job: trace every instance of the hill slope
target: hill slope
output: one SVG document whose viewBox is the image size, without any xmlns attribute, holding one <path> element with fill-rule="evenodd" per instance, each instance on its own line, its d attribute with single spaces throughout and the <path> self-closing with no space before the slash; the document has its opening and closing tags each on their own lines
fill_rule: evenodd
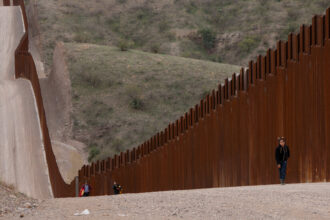
<svg viewBox="0 0 330 220">
<path fill-rule="evenodd" d="M 99 159 L 130 148 L 135 147 L 165 127 L 171 122 L 179 117 L 202 98 L 206 93 L 215 88 L 222 80 L 235 72 L 239 72 L 239 67 L 230 65 L 164 55 L 154 54 L 133 50 L 124 52 L 115 47 L 111 47 L 88 44 L 65 44 L 67 60 L 72 84 L 73 122 L 73 137 L 89 146 L 90 158 Z"/>
<path fill-rule="evenodd" d="M 88 0 L 70 1 L 61 1 L 49 0 L 35 1 L 29 0 L 30 21 L 38 21 L 40 25 L 32 29 L 32 35 L 36 36 L 40 34 L 44 60 L 49 68 L 51 64 L 51 57 L 56 41 L 60 40 L 66 42 L 91 43 L 106 45 L 116 45 L 123 40 L 134 43 L 134 48 L 168 54 L 240 65 L 246 65 L 248 61 L 275 44 L 275 40 L 287 38 L 289 32 L 297 30 L 299 24 L 310 22 L 312 15 L 323 13 L 326 8 L 330 6 L 329 0 L 227 0 L 165 0 L 161 1 L 147 0 L 130 1 L 126 0 L 104 0 L 92 1 Z"/>
</svg>

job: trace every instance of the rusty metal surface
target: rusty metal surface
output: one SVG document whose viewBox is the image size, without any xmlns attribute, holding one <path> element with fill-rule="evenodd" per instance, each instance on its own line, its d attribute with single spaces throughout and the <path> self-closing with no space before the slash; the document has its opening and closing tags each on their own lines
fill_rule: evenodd
<svg viewBox="0 0 330 220">
<path fill-rule="evenodd" d="M 285 136 L 291 151 L 291 157 L 288 163 L 287 182 L 309 182 L 330 181 L 330 25 L 329 8 L 325 16 L 314 16 L 311 26 L 301 26 L 299 34 L 289 34 L 287 42 L 278 41 L 276 49 L 267 51 L 266 56 L 259 56 L 256 61 L 251 61 L 247 70 L 242 69 L 239 75 L 234 75 L 183 116 L 146 142 L 134 149 L 103 161 L 84 166 L 79 172 L 81 183 L 87 178 L 93 187 L 92 195 L 112 194 L 111 186 L 114 180 L 124 187 L 125 193 L 232 186 L 270 184 L 278 182 L 278 172 L 275 161 L 274 154 L 278 136 Z"/>
<path fill-rule="evenodd" d="M 274 157 L 274 153 L 278 136 L 285 136 L 291 151 L 291 157 L 289 161 L 287 178 L 287 182 L 307 182 L 330 181 L 330 37 L 330 8 L 324 16 L 314 16 L 311 26 L 301 26 L 299 34 L 290 34 L 287 42 L 278 41 L 276 49 L 267 51 L 266 56 L 259 56 L 256 61 L 251 61 L 247 70 L 242 69 L 240 73 L 227 80 L 198 104 L 173 123 L 138 147 L 102 161 L 83 166 L 78 174 L 81 185 L 87 179 L 93 189 L 90 195 L 111 195 L 113 180 L 124 186 L 124 193 L 128 193 L 169 190 L 250 185 L 278 183 L 278 173 Z M 28 78 L 33 86 L 38 105 L 52 187 L 55 197 L 74 196 L 74 181 L 69 185 L 65 184 L 59 172 L 51 146 L 43 106 L 39 83 L 33 59 L 28 52 L 28 38 L 26 33 L 16 53 L 16 76 Z M 27 23 L 23 1 L 15 0 L 16 5 L 21 5 L 24 12 L 24 21 L 27 28 Z M 5 5 L 9 2 L 4 0 Z"/>
</svg>

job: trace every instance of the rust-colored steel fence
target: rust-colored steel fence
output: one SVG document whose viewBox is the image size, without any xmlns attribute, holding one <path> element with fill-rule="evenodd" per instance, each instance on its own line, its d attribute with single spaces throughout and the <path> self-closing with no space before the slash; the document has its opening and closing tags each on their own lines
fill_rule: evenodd
<svg viewBox="0 0 330 220">
<path fill-rule="evenodd" d="M 265 56 L 259 56 L 255 62 L 251 61 L 247 69 L 241 69 L 240 74 L 234 74 L 215 90 L 188 112 L 166 128 L 138 147 L 102 161 L 83 166 L 79 173 L 80 184 L 88 180 L 93 188 L 92 195 L 112 194 L 113 181 L 120 183 L 124 188 L 125 193 L 217 187 L 268 184 L 278 183 L 279 179 L 275 159 L 275 151 L 278 136 L 285 136 L 291 151 L 291 157 L 288 163 L 287 183 L 330 181 L 330 18 L 330 8 L 324 16 L 314 16 L 310 26 L 301 26 L 299 34 L 290 34 L 287 42 L 278 41 L 276 49 L 269 49 Z"/>
<path fill-rule="evenodd" d="M 268 184 L 277 183 L 279 178 L 274 156 L 278 136 L 286 136 L 291 153 L 288 165 L 287 182 L 309 182 L 330 181 L 330 9 L 322 16 L 314 16 L 310 26 L 301 26 L 299 34 L 290 34 L 287 42 L 278 41 L 276 49 L 269 49 L 265 56 L 259 56 L 255 62 L 251 61 L 247 69 L 242 68 L 239 74 L 234 74 L 198 104 L 173 123 L 139 146 L 108 159 L 83 166 L 78 174 L 80 185 L 87 179 L 93 189 L 90 195 L 111 195 L 113 180 L 124 186 L 124 193 L 217 187 Z M 31 81 L 37 101 L 52 186 L 55 197 L 74 196 L 74 182 L 69 185 L 65 184 L 59 172 L 50 142 L 38 79 L 32 57 L 28 52 L 28 37 L 26 32 L 16 52 L 16 77 L 25 77 Z M 26 29 L 27 23 L 23 0 L 13 1 L 22 7 Z"/>
</svg>

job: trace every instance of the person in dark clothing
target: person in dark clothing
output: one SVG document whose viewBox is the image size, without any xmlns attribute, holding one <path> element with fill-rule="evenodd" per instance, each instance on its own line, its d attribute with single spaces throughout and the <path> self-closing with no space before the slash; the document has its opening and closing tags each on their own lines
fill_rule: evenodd
<svg viewBox="0 0 330 220">
<path fill-rule="evenodd" d="M 288 146 L 286 145 L 284 137 L 280 137 L 279 139 L 278 137 L 279 143 L 279 144 L 275 151 L 275 157 L 279 171 L 280 181 L 281 184 L 284 185 L 284 183 L 286 175 L 287 161 L 290 156 L 290 151 Z"/>
<path fill-rule="evenodd" d="M 115 182 L 114 181 L 113 187 L 114 193 L 115 195 L 123 193 L 122 192 L 122 187 L 118 184 Z"/>
</svg>

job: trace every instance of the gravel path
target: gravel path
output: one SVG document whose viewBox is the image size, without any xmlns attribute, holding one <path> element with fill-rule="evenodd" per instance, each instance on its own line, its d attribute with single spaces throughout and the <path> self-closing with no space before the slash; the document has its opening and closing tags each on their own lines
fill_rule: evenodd
<svg viewBox="0 0 330 220">
<path fill-rule="evenodd" d="M 330 219 L 330 183 L 313 183 L 311 184 L 288 184 L 283 186 L 278 185 L 255 186 L 203 189 L 197 190 L 175 191 L 159 192 L 135 194 L 126 194 L 115 196 L 106 196 L 83 198 L 53 199 L 45 200 L 35 209 L 31 213 L 27 213 L 24 219 L 285 219 Z M 85 209 L 89 209 L 90 214 L 85 216 L 74 216 L 75 213 L 81 212 Z"/>
</svg>

